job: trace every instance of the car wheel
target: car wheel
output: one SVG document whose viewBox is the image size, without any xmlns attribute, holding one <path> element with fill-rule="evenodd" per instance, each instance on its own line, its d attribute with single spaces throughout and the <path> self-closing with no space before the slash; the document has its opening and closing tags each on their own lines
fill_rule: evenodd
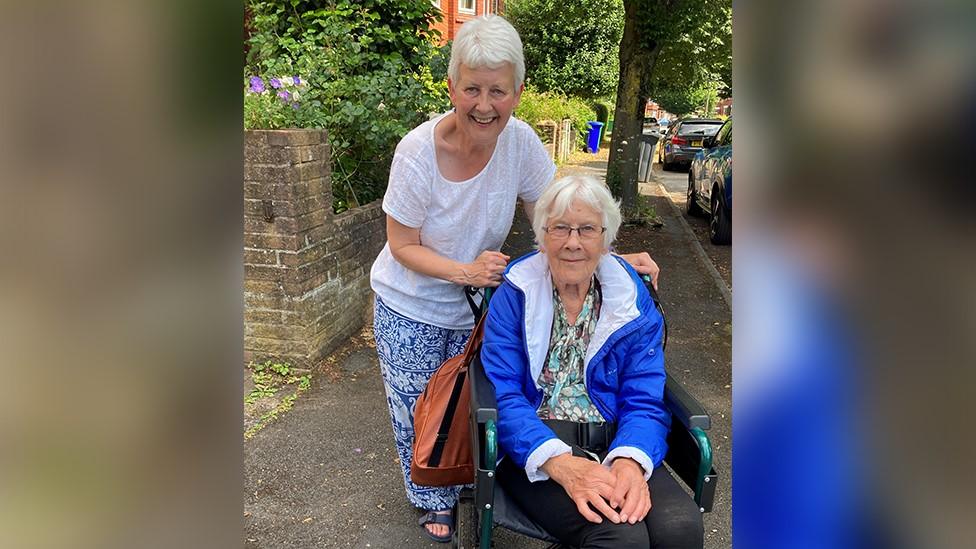
<svg viewBox="0 0 976 549">
<path fill-rule="evenodd" d="M 665 171 L 671 171 L 673 167 L 673 163 L 669 162 L 668 162 L 667 158 L 666 153 L 664 153 L 662 161 L 662 169 Z"/>
<path fill-rule="evenodd" d="M 692 216 L 699 216 L 704 213 L 701 207 L 698 203 L 698 197 L 695 186 L 694 181 L 693 173 L 689 173 L 687 195 L 687 202 L 686 209 L 688 214 Z"/>
<path fill-rule="evenodd" d="M 731 244 L 731 220 L 718 196 L 719 191 L 717 187 L 712 191 L 711 208 L 711 213 L 709 227 L 710 239 L 713 244 L 722 245 Z"/>
</svg>

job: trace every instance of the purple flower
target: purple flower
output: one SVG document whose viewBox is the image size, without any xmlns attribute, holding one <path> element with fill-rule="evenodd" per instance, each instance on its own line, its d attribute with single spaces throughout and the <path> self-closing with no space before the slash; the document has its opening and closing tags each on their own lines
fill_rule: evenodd
<svg viewBox="0 0 976 549">
<path fill-rule="evenodd" d="M 293 76 L 293 81 L 295 85 L 301 85 L 301 81 L 299 77 L 300 76 Z"/>
<path fill-rule="evenodd" d="M 252 76 L 250 79 L 250 90 L 256 93 L 261 93 L 265 91 L 264 82 L 260 77 L 256 76 Z"/>
<path fill-rule="evenodd" d="M 283 100 L 286 101 L 290 99 L 290 95 L 288 91 L 282 90 L 277 93 L 277 96 Z"/>
<path fill-rule="evenodd" d="M 279 79 L 277 78 L 271 78 L 270 83 L 271 87 L 276 89 L 281 88 L 281 83 Z"/>
<path fill-rule="evenodd" d="M 293 102 L 292 104 L 291 102 L 291 107 L 295 110 L 299 110 L 300 106 L 298 102 Z"/>
</svg>

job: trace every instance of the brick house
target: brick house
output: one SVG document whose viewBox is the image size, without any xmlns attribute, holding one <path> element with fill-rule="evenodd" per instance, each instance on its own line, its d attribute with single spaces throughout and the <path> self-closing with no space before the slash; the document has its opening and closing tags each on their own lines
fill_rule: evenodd
<svg viewBox="0 0 976 549">
<path fill-rule="evenodd" d="M 434 24 L 434 28 L 441 32 L 440 46 L 453 40 L 460 26 L 466 21 L 485 14 L 498 14 L 504 10 L 504 0 L 431 0 L 433 5 L 442 11 L 443 17 L 441 21 Z"/>
<path fill-rule="evenodd" d="M 720 115 L 731 116 L 732 110 L 732 98 L 721 99 L 717 103 L 715 109 L 715 114 Z"/>
<path fill-rule="evenodd" d="M 659 120 L 664 119 L 673 119 L 674 117 L 669 113 L 658 105 L 655 101 L 649 100 L 645 106 L 645 112 L 644 114 L 645 118 L 655 118 Z"/>
</svg>

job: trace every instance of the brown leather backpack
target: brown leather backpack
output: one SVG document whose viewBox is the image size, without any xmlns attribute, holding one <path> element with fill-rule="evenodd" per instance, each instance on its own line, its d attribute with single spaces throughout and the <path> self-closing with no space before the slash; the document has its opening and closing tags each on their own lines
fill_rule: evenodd
<svg viewBox="0 0 976 549">
<path fill-rule="evenodd" d="M 467 374 L 469 365 L 480 353 L 483 334 L 484 315 L 478 321 L 462 353 L 445 361 L 433 375 L 424 391 L 417 400 L 414 415 L 414 426 L 415 434 L 411 467 L 411 480 L 419 486 L 445 486 L 471 483 L 475 477 L 470 442 L 470 428 L 468 418 L 470 402 L 470 392 Z"/>
</svg>

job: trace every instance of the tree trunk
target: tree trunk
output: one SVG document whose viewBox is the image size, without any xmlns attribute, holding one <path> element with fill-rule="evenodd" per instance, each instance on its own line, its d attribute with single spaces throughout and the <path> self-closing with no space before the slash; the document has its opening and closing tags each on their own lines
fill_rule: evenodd
<svg viewBox="0 0 976 549">
<path fill-rule="evenodd" d="M 608 168 L 607 182 L 614 195 L 620 198 L 625 220 L 637 210 L 637 175 L 644 109 L 647 97 L 641 90 L 646 74 L 651 72 L 656 62 L 660 48 L 656 43 L 651 50 L 642 49 L 642 39 L 640 35 L 639 20 L 642 11 L 637 0 L 625 1 L 625 26 L 619 50 L 620 71 Z"/>
<path fill-rule="evenodd" d="M 636 205 L 636 175 L 638 146 L 635 138 L 639 135 L 636 117 L 642 79 L 642 64 L 639 60 L 640 50 L 640 39 L 637 18 L 638 7 L 635 1 L 625 2 L 625 26 L 619 49 L 620 75 L 618 84 L 608 168 L 607 182 L 614 195 L 621 199 L 624 213 L 632 211 Z"/>
</svg>

